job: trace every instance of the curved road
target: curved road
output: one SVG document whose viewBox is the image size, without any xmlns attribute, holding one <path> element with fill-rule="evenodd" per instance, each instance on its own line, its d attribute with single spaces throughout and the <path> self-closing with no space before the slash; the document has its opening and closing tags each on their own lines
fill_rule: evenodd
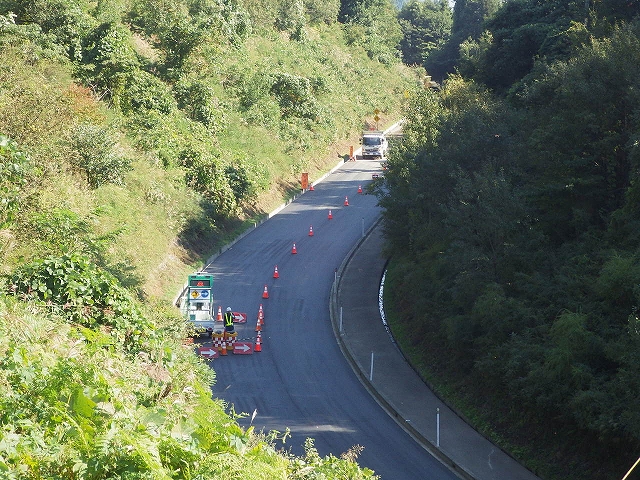
<svg viewBox="0 0 640 480">
<path fill-rule="evenodd" d="M 341 352 L 333 332 L 329 314 L 329 297 L 336 270 L 363 233 L 371 227 L 380 214 L 375 196 L 356 193 L 360 184 L 364 189 L 371 180 L 372 173 L 380 171 L 380 161 L 359 161 L 346 163 L 320 183 L 236 243 L 212 262 L 206 270 L 214 274 L 215 308 L 231 306 L 234 311 L 247 313 L 247 324 L 236 325 L 239 339 L 246 338 L 253 341 L 259 304 L 263 305 L 265 323 L 262 332 L 262 351 L 249 355 L 227 355 L 211 362 L 217 378 L 212 390 L 214 395 L 232 405 L 237 413 L 257 414 L 253 422 L 257 430 L 292 431 L 283 447 L 298 455 L 304 452 L 302 446 L 307 437 L 313 438 L 320 455 L 339 455 L 356 445 L 365 447 L 357 460 L 360 465 L 372 469 L 384 479 L 401 480 L 453 479 L 457 478 L 417 443 L 387 415 L 362 385 Z M 250 417 L 239 420 L 242 426 L 249 426 Z M 281 278 L 272 278 L 276 264 Z M 261 298 L 266 284 L 270 298 Z M 298 254 L 291 254 L 294 241 Z M 327 219 L 330 209 L 334 219 Z M 314 236 L 308 236 L 312 225 Z M 346 196 L 350 205 L 344 205 Z"/>
</svg>

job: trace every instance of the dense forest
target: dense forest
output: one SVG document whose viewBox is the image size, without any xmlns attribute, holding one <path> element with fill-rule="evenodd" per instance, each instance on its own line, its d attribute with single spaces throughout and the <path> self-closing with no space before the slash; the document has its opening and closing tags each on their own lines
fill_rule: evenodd
<svg viewBox="0 0 640 480">
<path fill-rule="evenodd" d="M 640 102 L 640 1 L 591 1 L 517 0 L 502 2 L 457 0 L 447 39 L 435 35 L 448 19 L 439 3 L 407 3 L 399 15 L 406 23 L 403 56 L 442 74 L 440 89 L 421 92 L 407 101 L 404 142 L 391 155 L 388 172 L 378 191 L 384 214 L 390 264 L 388 301 L 393 307 L 394 329 L 425 378 L 481 428 L 544 479 L 621 479 L 640 455 L 640 256 L 639 244 Z"/>
</svg>

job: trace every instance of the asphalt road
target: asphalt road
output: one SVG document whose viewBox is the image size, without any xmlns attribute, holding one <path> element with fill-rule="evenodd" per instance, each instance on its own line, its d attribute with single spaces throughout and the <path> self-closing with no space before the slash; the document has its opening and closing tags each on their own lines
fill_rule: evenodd
<svg viewBox="0 0 640 480">
<path fill-rule="evenodd" d="M 339 455 L 356 445 L 365 447 L 357 460 L 360 465 L 372 469 L 384 479 L 403 480 L 456 479 L 455 475 L 450 472 L 409 436 L 376 402 L 362 385 L 341 353 L 332 329 L 329 314 L 329 297 L 336 270 L 363 233 L 371 227 L 380 214 L 375 196 L 357 193 L 358 185 L 365 189 L 373 172 L 380 172 L 380 161 L 359 161 L 346 163 L 320 183 L 240 240 L 214 260 L 206 269 L 214 275 L 214 308 L 231 306 L 233 310 L 248 314 L 248 324 L 236 325 L 237 338 L 254 340 L 259 305 L 263 305 L 262 351 L 249 355 L 229 355 L 211 361 L 218 379 L 212 390 L 215 397 L 223 399 L 239 413 L 257 413 L 253 423 L 257 430 L 285 432 L 289 428 L 291 436 L 282 447 L 300 455 L 306 437 L 313 438 L 320 455 Z M 248 416 L 238 422 L 245 427 L 250 424 Z M 280 278 L 272 278 L 276 264 Z M 270 298 L 262 298 L 265 284 Z M 298 254 L 291 254 L 294 241 Z M 327 219 L 330 209 L 334 219 Z M 309 237 L 310 226 L 315 234 Z M 346 196 L 350 206 L 344 205 Z"/>
</svg>

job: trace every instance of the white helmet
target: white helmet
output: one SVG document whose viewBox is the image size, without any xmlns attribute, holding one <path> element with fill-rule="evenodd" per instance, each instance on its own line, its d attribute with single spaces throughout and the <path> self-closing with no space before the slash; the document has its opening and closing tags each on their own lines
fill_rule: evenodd
<svg viewBox="0 0 640 480">
<path fill-rule="evenodd" d="M 231 307 L 227 307 L 226 311 L 229 312 L 233 311 L 232 310 Z"/>
</svg>

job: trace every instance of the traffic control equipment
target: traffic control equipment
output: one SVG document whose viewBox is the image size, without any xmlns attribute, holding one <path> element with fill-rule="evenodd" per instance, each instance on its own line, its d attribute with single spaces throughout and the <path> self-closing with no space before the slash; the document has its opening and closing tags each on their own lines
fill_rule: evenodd
<svg viewBox="0 0 640 480">
<path fill-rule="evenodd" d="M 256 342 L 254 347 L 254 351 L 257 352 L 261 352 L 261 332 L 259 331 L 256 336 Z"/>
<path fill-rule="evenodd" d="M 344 206 L 349 206 L 348 198 L 349 197 L 345 196 Z"/>
<path fill-rule="evenodd" d="M 360 186 L 359 184 L 357 192 L 358 194 L 362 194 L 363 192 L 361 184 Z"/>
<path fill-rule="evenodd" d="M 263 308 L 262 304 L 260 304 L 258 313 L 257 317 L 259 321 L 260 320 L 263 325 L 264 323 L 264 315 Z"/>
<path fill-rule="evenodd" d="M 312 225 L 310 225 L 309 230 L 308 236 L 313 236 L 314 234 Z"/>
<path fill-rule="evenodd" d="M 329 209 L 328 218 L 329 220 L 333 219 L 332 211 L 330 210 Z"/>
<path fill-rule="evenodd" d="M 236 342 L 238 336 L 238 332 L 233 331 L 235 332 L 225 332 L 224 334 L 224 338 L 227 349 L 227 351 L 232 350 L 233 350 L 235 342 Z"/>
<path fill-rule="evenodd" d="M 221 306 L 219 306 L 218 309 L 217 316 L 217 320 L 218 322 L 222 322 L 223 320 L 223 318 Z"/>
<path fill-rule="evenodd" d="M 295 242 L 294 241 L 291 253 L 293 254 L 297 254 L 297 250 Z"/>
<path fill-rule="evenodd" d="M 309 191 L 314 191 L 314 188 L 313 183 L 311 183 L 309 189 Z"/>
<path fill-rule="evenodd" d="M 260 332 L 262 329 L 262 325 L 261 320 L 259 317 L 256 324 L 255 332 Z"/>
<path fill-rule="evenodd" d="M 275 265 L 274 269 L 273 278 L 279 278 L 279 274 L 277 265 Z"/>
<path fill-rule="evenodd" d="M 263 294 L 262 293 L 262 298 L 266 298 L 265 299 L 269 298 L 269 294 L 268 291 L 267 286 L 265 283 Z"/>
<path fill-rule="evenodd" d="M 223 340 L 222 345 L 221 343 L 220 355 L 223 356 L 227 356 L 227 347 L 226 340 Z"/>
</svg>

